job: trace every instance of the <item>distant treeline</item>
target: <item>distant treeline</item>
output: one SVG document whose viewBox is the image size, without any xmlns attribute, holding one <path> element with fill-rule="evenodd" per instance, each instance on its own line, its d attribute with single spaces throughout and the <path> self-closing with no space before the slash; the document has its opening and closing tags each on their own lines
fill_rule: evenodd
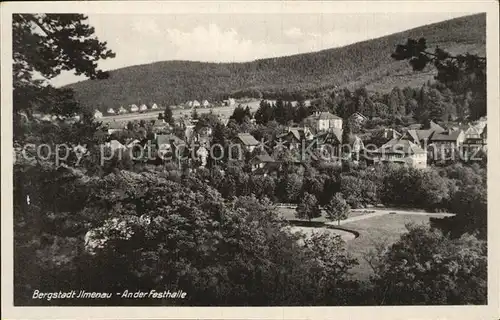
<svg viewBox="0 0 500 320">
<path fill-rule="evenodd" d="M 376 91 L 387 92 L 396 86 L 400 87 L 420 85 L 433 77 L 425 72 L 417 75 L 408 71 L 407 62 L 392 59 L 391 54 L 398 43 L 404 42 L 407 38 L 416 38 L 425 37 L 431 47 L 437 46 L 446 49 L 485 54 L 485 15 L 481 14 L 451 20 L 339 48 L 330 49 L 317 52 L 241 63 L 209 63 L 186 61 L 168 61 L 129 67 L 111 71 L 109 79 L 96 81 L 92 80 L 84 81 L 67 86 L 76 90 L 76 98 L 89 109 L 105 111 L 109 107 L 115 108 L 121 105 L 156 103 L 163 106 L 183 103 L 190 100 L 198 100 L 219 101 L 230 96 L 237 98 L 248 97 L 269 99 L 298 100 L 312 98 L 323 92 L 345 87 L 353 90 L 360 87 L 370 88 L 375 84 Z"/>
</svg>

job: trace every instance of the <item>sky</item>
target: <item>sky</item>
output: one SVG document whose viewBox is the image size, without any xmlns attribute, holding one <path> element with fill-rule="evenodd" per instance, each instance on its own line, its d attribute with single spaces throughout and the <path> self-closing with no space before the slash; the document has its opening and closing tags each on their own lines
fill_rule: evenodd
<svg viewBox="0 0 500 320">
<path fill-rule="evenodd" d="M 290 13 L 280 14 L 95 14 L 88 14 L 88 23 L 95 28 L 95 33 L 99 40 L 107 42 L 109 48 L 117 54 L 115 58 L 100 61 L 99 67 L 104 70 L 111 70 L 128 66 L 168 60 L 185 60 L 215 62 L 238 62 L 310 52 L 342 46 L 365 40 L 371 39 L 420 26 L 467 15 L 467 13 L 442 12 L 438 13 L 351 13 L 301 14 Z M 83 80 L 84 76 L 76 76 L 68 71 L 51 80 L 52 85 L 59 86 Z"/>
</svg>

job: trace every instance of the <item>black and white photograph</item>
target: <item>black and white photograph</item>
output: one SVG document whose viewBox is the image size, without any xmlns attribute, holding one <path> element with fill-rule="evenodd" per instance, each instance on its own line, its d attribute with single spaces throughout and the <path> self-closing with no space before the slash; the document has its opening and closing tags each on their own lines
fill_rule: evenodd
<svg viewBox="0 0 500 320">
<path fill-rule="evenodd" d="M 2 304 L 12 312 L 28 307 L 102 307 L 131 307 L 168 313 L 163 307 L 242 307 L 240 317 L 250 316 L 255 307 L 280 307 L 277 318 L 315 319 L 285 307 L 367 307 L 438 306 L 477 306 L 477 313 L 455 310 L 448 320 L 460 316 L 498 318 L 498 256 L 491 256 L 496 245 L 494 184 L 498 184 L 499 137 L 498 122 L 498 3 L 493 1 L 459 2 L 417 4 L 379 1 L 387 10 L 374 9 L 374 3 L 274 2 L 156 2 L 119 2 L 100 6 L 99 2 L 76 3 L 2 4 L 2 233 L 8 232 L 8 255 L 2 246 L 2 283 Z M 150 313 L 138 311 L 127 316 L 148 318 Z M 418 307 L 411 317 L 420 319 Z M 376 313 L 364 314 L 372 320 Z"/>
</svg>

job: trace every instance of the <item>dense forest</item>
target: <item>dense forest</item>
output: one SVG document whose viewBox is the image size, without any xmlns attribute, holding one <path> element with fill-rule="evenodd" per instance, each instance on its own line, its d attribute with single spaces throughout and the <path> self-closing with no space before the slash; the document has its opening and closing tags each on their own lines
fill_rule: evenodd
<svg viewBox="0 0 500 320">
<path fill-rule="evenodd" d="M 248 96 L 256 97 L 294 99 L 312 97 L 321 92 L 344 87 L 352 90 L 364 86 L 368 91 L 389 92 L 394 86 L 405 87 L 419 87 L 434 76 L 430 68 L 415 73 L 408 70 L 408 62 L 394 60 L 390 56 L 395 46 L 409 38 L 426 38 L 429 48 L 440 47 L 454 54 L 467 52 L 485 56 L 485 35 L 486 17 L 484 13 L 450 20 L 375 39 L 337 48 L 311 53 L 261 60 L 245 63 L 207 63 L 187 61 L 167 61 L 118 69 L 110 72 L 108 80 L 87 80 L 67 86 L 76 90 L 76 99 L 85 106 L 93 110 L 97 108 L 103 111 L 107 108 L 122 105 L 154 102 L 163 106 L 198 99 L 218 100 L 229 95 L 237 97 Z"/>
</svg>

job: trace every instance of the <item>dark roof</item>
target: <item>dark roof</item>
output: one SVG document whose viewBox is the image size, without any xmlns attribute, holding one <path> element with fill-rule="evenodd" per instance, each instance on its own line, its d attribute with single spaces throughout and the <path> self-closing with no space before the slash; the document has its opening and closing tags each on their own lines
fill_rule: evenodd
<svg viewBox="0 0 500 320">
<path fill-rule="evenodd" d="M 255 146 L 259 145 L 259 141 L 256 140 L 251 134 L 247 133 L 239 133 L 237 137 L 244 145 L 249 146 Z"/>
<path fill-rule="evenodd" d="M 435 131 L 431 129 L 428 129 L 424 130 L 408 130 L 407 133 L 416 141 L 418 141 L 427 140 Z"/>
<path fill-rule="evenodd" d="M 271 156 L 266 153 L 262 154 L 260 154 L 256 156 L 252 159 L 252 161 L 268 163 L 272 162 L 276 162 L 275 161 Z"/>
<path fill-rule="evenodd" d="M 306 131 L 309 129 L 307 128 L 300 127 L 296 127 L 294 128 L 290 128 L 289 127 L 288 132 L 286 132 L 277 136 L 278 139 L 281 138 L 285 137 L 289 135 L 292 135 L 297 141 L 301 141 L 306 139 Z"/>
<path fill-rule="evenodd" d="M 319 112 L 311 115 L 306 119 L 318 120 L 343 119 L 329 112 Z"/>
<path fill-rule="evenodd" d="M 457 130 L 451 131 L 452 130 L 448 131 L 440 132 L 435 132 L 432 136 L 430 140 L 433 141 L 456 141 L 461 133 L 464 131 L 460 130 Z"/>
<path fill-rule="evenodd" d="M 439 131 L 440 132 L 445 131 L 445 129 L 443 127 L 431 120 L 430 123 L 430 129 L 431 129 L 437 132 Z"/>
<path fill-rule="evenodd" d="M 114 122 L 109 122 L 107 126 L 108 129 L 125 129 L 125 123 L 121 122 L 120 122 L 112 121 Z"/>
<path fill-rule="evenodd" d="M 361 118 L 364 120 L 365 120 L 369 119 L 364 115 L 359 112 L 355 112 L 349 116 L 350 119 L 351 117 L 351 119 L 356 117 Z"/>
<path fill-rule="evenodd" d="M 377 150 L 376 149 L 375 153 L 400 153 L 401 151 L 408 155 L 419 154 L 426 154 L 425 150 L 408 140 L 400 139 L 392 139 Z"/>
<path fill-rule="evenodd" d="M 342 130 L 340 129 L 334 128 L 336 129 L 332 129 L 326 132 L 322 132 L 317 135 L 318 140 L 322 143 L 327 143 L 325 142 L 330 141 L 333 139 L 339 142 L 340 144 L 342 141 Z"/>
<path fill-rule="evenodd" d="M 412 124 L 407 127 L 410 129 L 417 130 L 422 128 L 423 125 L 421 124 Z"/>
<path fill-rule="evenodd" d="M 184 144 L 184 141 L 176 136 L 171 134 L 167 134 L 169 135 L 158 135 L 156 138 L 156 139 L 158 146 L 162 145 L 169 144 L 172 142 L 176 145 Z"/>
</svg>

